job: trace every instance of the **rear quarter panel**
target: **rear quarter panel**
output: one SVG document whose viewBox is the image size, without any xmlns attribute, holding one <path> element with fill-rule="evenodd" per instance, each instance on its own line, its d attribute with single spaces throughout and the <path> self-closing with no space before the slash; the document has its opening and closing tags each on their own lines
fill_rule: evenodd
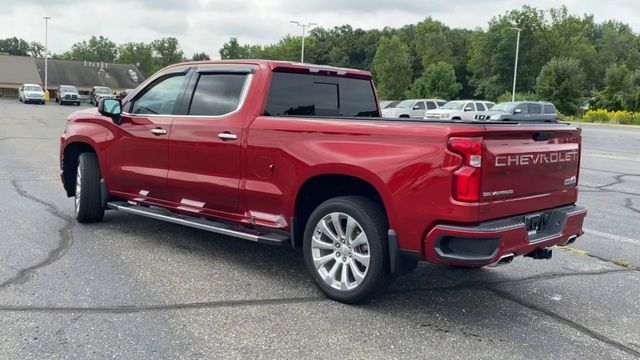
<svg viewBox="0 0 640 360">
<path fill-rule="evenodd" d="M 353 176 L 368 182 L 377 189 L 384 203 L 391 228 L 397 232 L 401 249 L 420 251 L 422 238 L 432 223 L 444 219 L 453 222 L 468 222 L 477 220 L 477 207 L 451 200 L 451 170 L 459 166 L 458 157 L 447 150 L 447 140 L 449 136 L 461 135 L 478 136 L 484 129 L 480 126 L 395 121 L 307 118 L 267 117 L 260 116 L 250 125 L 247 143 L 245 190 L 245 208 L 252 212 L 281 215 L 288 219 L 294 214 L 296 195 L 305 181 L 317 175 L 328 174 L 341 174 Z M 269 172 L 262 168 L 267 164 L 273 164 L 273 171 Z"/>
</svg>

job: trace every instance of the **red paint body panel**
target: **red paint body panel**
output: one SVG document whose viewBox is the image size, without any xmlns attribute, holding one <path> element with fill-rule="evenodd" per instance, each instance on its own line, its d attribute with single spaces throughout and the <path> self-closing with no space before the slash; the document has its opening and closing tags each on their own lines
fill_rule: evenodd
<svg viewBox="0 0 640 360">
<path fill-rule="evenodd" d="M 123 199 L 141 201 L 178 210 L 245 223 L 290 230 L 289 220 L 294 217 L 297 194 L 306 181 L 318 175 L 339 174 L 356 177 L 372 185 L 383 200 L 390 227 L 396 231 L 400 249 L 414 251 L 430 261 L 439 261 L 433 256 L 432 237 L 446 230 L 436 227 L 449 225 L 472 227 L 482 222 L 572 204 L 577 201 L 577 184 L 564 185 L 564 181 L 579 174 L 580 128 L 565 124 L 499 125 L 480 123 L 432 123 L 377 119 L 346 119 L 282 117 L 263 116 L 272 70 L 285 68 L 294 72 L 309 72 L 309 66 L 296 63 L 247 60 L 243 61 L 189 63 L 170 67 L 196 67 L 202 65 L 251 65 L 255 70 L 245 103 L 236 113 L 215 118 L 179 116 L 131 120 L 126 118 L 119 127 L 94 111 L 79 112 L 71 116 L 61 143 L 62 151 L 70 143 L 84 139 L 96 149 L 109 193 Z M 479 202 L 454 201 L 452 173 L 462 165 L 462 157 L 447 147 L 450 137 L 477 137 L 483 139 L 481 192 L 508 191 L 497 195 L 481 196 Z M 522 233 L 508 232 L 499 235 L 503 237 L 502 250 L 522 254 L 536 247 L 522 242 Z M 528 164 L 536 153 L 576 152 L 575 157 L 563 162 Z M 556 244 L 570 236 L 582 233 L 581 216 L 568 222 L 563 237 L 544 242 L 544 246 Z M 344 76 L 371 79 L 370 74 L 364 71 L 340 69 Z M 148 131 L 156 126 L 167 129 L 170 133 L 160 140 Z M 237 140 L 223 141 L 217 137 L 222 131 L 238 134 Z M 523 165 L 508 164 L 502 167 L 504 156 L 517 157 Z M 141 188 L 150 192 L 146 197 L 139 194 Z M 155 76 L 148 79 L 146 85 L 154 80 Z M 124 102 L 136 95 L 134 91 Z"/>
</svg>

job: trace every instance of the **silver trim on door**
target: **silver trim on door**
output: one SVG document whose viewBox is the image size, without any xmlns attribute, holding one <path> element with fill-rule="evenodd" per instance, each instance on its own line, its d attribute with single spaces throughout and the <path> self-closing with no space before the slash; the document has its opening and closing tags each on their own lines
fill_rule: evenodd
<svg viewBox="0 0 640 360">
<path fill-rule="evenodd" d="M 166 135 L 167 133 L 167 131 L 163 129 L 159 128 L 153 128 L 155 129 L 151 129 L 150 132 L 155 135 Z"/>
<path fill-rule="evenodd" d="M 218 138 L 222 139 L 223 140 L 236 140 L 238 135 L 230 133 L 226 132 L 223 132 L 218 134 Z"/>
</svg>

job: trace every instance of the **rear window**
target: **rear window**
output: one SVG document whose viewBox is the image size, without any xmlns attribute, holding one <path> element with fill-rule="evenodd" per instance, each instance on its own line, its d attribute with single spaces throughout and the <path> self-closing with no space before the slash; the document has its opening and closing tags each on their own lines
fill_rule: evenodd
<svg viewBox="0 0 640 360">
<path fill-rule="evenodd" d="M 304 74 L 274 72 L 265 113 L 269 116 L 330 116 L 353 117 L 375 117 L 379 116 L 371 82 L 367 80 Z"/>
<path fill-rule="evenodd" d="M 544 113 L 547 114 L 556 114 L 556 110 L 554 106 L 555 105 L 550 104 L 546 104 L 545 106 L 544 104 Z"/>
</svg>

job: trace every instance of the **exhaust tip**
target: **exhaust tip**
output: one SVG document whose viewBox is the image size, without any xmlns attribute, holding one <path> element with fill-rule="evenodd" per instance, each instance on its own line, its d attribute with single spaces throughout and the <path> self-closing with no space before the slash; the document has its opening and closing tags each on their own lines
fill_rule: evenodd
<svg viewBox="0 0 640 360">
<path fill-rule="evenodd" d="M 558 244 L 560 246 L 566 246 L 570 245 L 574 243 L 578 236 L 579 235 L 572 235 L 574 236 L 570 236 L 565 242 Z"/>
<path fill-rule="evenodd" d="M 508 253 L 510 254 L 505 254 L 500 257 L 499 260 L 489 265 L 491 267 L 495 267 L 510 264 L 513 260 L 515 256 L 513 253 Z"/>
</svg>

